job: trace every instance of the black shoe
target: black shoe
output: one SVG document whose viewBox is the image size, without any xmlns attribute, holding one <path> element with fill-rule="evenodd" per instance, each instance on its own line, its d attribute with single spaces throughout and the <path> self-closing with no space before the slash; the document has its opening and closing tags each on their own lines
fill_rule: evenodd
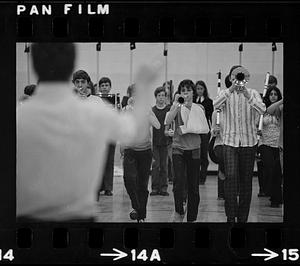
<svg viewBox="0 0 300 266">
<path fill-rule="evenodd" d="M 159 195 L 161 194 L 157 191 L 152 191 L 150 194 L 150 196 L 154 196 Z"/>
<path fill-rule="evenodd" d="M 134 209 L 130 212 L 130 214 L 129 215 L 131 220 L 138 220 L 139 218 L 138 212 Z"/>
<path fill-rule="evenodd" d="M 105 193 L 106 196 L 112 196 L 113 194 L 110 190 L 106 190 Z"/>
<path fill-rule="evenodd" d="M 169 196 L 169 193 L 165 191 L 161 191 L 160 194 L 160 195 L 165 196 Z"/>
</svg>

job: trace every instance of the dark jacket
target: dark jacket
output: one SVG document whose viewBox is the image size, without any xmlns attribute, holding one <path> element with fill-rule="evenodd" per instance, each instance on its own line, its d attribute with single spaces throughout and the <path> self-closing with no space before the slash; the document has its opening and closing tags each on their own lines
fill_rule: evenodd
<svg viewBox="0 0 300 266">
<path fill-rule="evenodd" d="M 205 111 L 206 118 L 209 125 L 209 127 L 210 127 L 212 120 L 212 114 L 214 109 L 213 106 L 213 101 L 209 98 L 205 98 L 202 103 L 201 101 L 201 97 L 196 103 L 200 104 L 204 107 Z"/>
</svg>

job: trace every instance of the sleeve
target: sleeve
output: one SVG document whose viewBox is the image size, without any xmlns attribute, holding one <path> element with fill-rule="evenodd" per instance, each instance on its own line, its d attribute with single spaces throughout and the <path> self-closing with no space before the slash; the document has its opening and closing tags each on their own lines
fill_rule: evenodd
<svg viewBox="0 0 300 266">
<path fill-rule="evenodd" d="M 122 108 L 123 108 L 127 105 L 128 97 L 129 96 L 123 96 L 121 104 Z"/>
<path fill-rule="evenodd" d="M 208 121 L 210 121 L 211 123 L 212 119 L 213 108 L 214 110 L 213 105 L 213 101 L 210 99 L 209 98 L 207 110 L 206 113 L 206 115 L 208 119 Z"/>
<path fill-rule="evenodd" d="M 276 108 L 275 113 L 275 117 L 276 115 L 279 119 L 281 116 L 281 115 L 283 108 L 283 104 L 282 104 L 277 107 L 279 108 Z"/>
<path fill-rule="evenodd" d="M 262 100 L 260 95 L 259 94 L 256 90 L 250 89 L 251 95 L 249 100 L 248 101 L 248 102 L 251 106 L 252 107 L 260 114 L 264 114 L 266 110 L 266 107 Z"/>
<path fill-rule="evenodd" d="M 214 111 L 212 114 L 212 121 L 211 130 L 211 134 L 213 134 L 213 132 L 216 126 L 216 119 L 217 111 Z"/>
<path fill-rule="evenodd" d="M 166 115 L 164 123 L 165 125 L 170 124 L 174 121 L 174 118 L 175 120 L 178 113 L 175 114 L 174 111 L 175 113 L 175 106 L 173 105 L 170 109 L 166 114 Z M 172 111 L 173 106 L 174 108 Z M 171 115 L 171 119 L 170 117 Z M 168 122 L 170 123 L 167 123 Z"/>
<path fill-rule="evenodd" d="M 169 110 L 166 114 L 164 122 L 164 125 L 168 124 L 166 123 L 168 115 L 169 115 Z"/>
<path fill-rule="evenodd" d="M 281 104 L 278 109 L 279 109 L 279 110 L 280 116 L 283 111 L 283 104 Z"/>
<path fill-rule="evenodd" d="M 157 129 L 160 129 L 161 125 L 155 114 L 152 109 L 151 109 L 149 113 L 149 119 L 150 125 Z"/>
<path fill-rule="evenodd" d="M 213 107 L 216 109 L 222 108 L 222 104 L 228 99 L 229 99 L 231 93 L 230 93 L 229 89 L 224 89 L 223 91 L 222 89 L 220 93 L 213 102 Z"/>
<path fill-rule="evenodd" d="M 133 141 L 137 132 L 137 125 L 136 121 L 134 117 L 131 113 L 130 111 L 118 113 L 114 110 L 110 110 L 109 114 L 107 117 L 107 125 L 109 128 L 109 134 L 110 138 L 114 141 L 118 141 L 124 143 L 129 143 Z"/>
</svg>

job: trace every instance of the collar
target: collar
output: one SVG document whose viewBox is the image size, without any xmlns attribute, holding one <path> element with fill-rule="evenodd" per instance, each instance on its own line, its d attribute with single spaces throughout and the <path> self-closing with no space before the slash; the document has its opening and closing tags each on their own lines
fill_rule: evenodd
<svg viewBox="0 0 300 266">
<path fill-rule="evenodd" d="M 199 103 L 199 100 L 201 104 L 204 100 L 204 97 L 203 96 L 199 97 L 201 96 L 197 96 L 196 102 Z"/>
<path fill-rule="evenodd" d="M 166 107 L 166 103 L 165 105 L 161 106 L 156 105 L 156 108 L 160 110 L 164 109 Z"/>
<path fill-rule="evenodd" d="M 38 83 L 34 97 L 42 99 L 43 98 L 51 99 L 55 99 L 59 98 L 59 99 L 72 95 L 74 95 L 72 83 L 68 82 L 41 82 L 39 83 Z"/>
</svg>

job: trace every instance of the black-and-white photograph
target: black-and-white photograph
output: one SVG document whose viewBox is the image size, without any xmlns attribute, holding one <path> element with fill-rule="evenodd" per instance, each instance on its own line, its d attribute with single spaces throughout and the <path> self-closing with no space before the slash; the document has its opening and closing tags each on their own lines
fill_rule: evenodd
<svg viewBox="0 0 300 266">
<path fill-rule="evenodd" d="M 173 43 L 16 43 L 17 169 L 16 184 L 17 222 L 63 222 L 136 223 L 149 222 L 184 223 L 188 222 L 223 223 L 283 223 L 283 93 L 284 89 L 283 72 L 283 43 Z"/>
</svg>

